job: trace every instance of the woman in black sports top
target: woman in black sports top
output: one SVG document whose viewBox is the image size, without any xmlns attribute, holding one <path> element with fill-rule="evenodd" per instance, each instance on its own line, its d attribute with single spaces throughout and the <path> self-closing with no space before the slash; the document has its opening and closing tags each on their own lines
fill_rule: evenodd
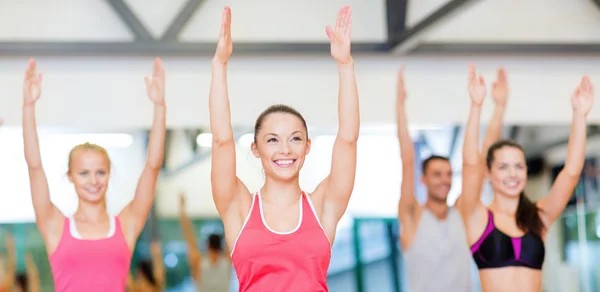
<svg viewBox="0 0 600 292">
<path fill-rule="evenodd" d="M 566 162 L 547 196 L 536 202 L 529 201 L 523 192 L 527 181 L 527 168 L 524 151 L 521 146 L 511 141 L 499 141 L 492 145 L 484 158 L 478 150 L 480 116 L 481 108 L 486 92 L 485 83 L 482 77 L 476 77 L 475 67 L 471 66 L 469 77 L 469 91 L 471 98 L 471 107 L 466 129 L 463 151 L 463 197 L 459 202 L 473 256 L 479 268 L 479 274 L 483 291 L 523 291 L 542 291 L 541 269 L 544 258 L 544 241 L 547 230 L 563 211 L 577 184 L 584 164 L 587 121 L 587 116 L 593 104 L 593 88 L 589 77 L 585 76 L 571 97 L 573 115 Z M 487 173 L 494 192 L 494 200 L 487 208 L 480 200 L 483 175 Z"/>
</svg>

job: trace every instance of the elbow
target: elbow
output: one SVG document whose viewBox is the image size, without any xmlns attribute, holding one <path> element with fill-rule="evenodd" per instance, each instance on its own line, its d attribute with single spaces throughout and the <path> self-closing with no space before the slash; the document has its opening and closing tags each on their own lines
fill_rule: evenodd
<svg viewBox="0 0 600 292">
<path fill-rule="evenodd" d="M 152 159 L 154 158 L 149 158 L 146 163 L 146 167 L 151 169 L 154 170 L 158 170 L 162 168 L 164 159 L 161 157 L 162 158 L 158 158 Z"/>
<path fill-rule="evenodd" d="M 219 147 L 228 146 L 234 144 L 234 138 L 232 135 L 228 137 L 224 137 L 213 134 L 212 137 L 212 141 L 213 147 Z"/>
<path fill-rule="evenodd" d="M 342 131 L 338 132 L 337 139 L 344 142 L 351 144 L 356 144 L 359 138 L 359 129 L 352 131 Z"/>
</svg>

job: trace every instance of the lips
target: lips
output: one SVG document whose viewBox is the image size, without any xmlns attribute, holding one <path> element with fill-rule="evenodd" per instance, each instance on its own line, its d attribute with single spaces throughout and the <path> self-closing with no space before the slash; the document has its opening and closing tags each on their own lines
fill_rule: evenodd
<svg viewBox="0 0 600 292">
<path fill-rule="evenodd" d="M 288 167 L 292 166 L 296 161 L 296 159 L 277 159 L 279 160 L 274 160 L 274 162 L 277 166 L 285 168 Z"/>
</svg>

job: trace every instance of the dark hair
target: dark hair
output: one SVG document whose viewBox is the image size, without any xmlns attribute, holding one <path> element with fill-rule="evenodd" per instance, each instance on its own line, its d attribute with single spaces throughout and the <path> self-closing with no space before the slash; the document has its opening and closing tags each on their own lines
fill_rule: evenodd
<svg viewBox="0 0 600 292">
<path fill-rule="evenodd" d="M 427 169 L 427 168 L 432 161 L 437 160 L 442 160 L 448 162 L 450 162 L 449 158 L 442 156 L 436 155 L 432 155 L 426 159 L 422 162 L 422 173 L 425 174 Z"/>
<path fill-rule="evenodd" d="M 306 122 L 302 115 L 298 111 L 291 107 L 286 105 L 281 104 L 277 104 L 269 107 L 262 112 L 257 119 L 255 124 L 254 131 L 254 142 L 256 142 L 257 133 L 261 128 L 265 118 L 271 114 L 278 113 L 284 113 L 293 115 L 300 119 L 306 131 L 308 137 L 308 131 Z"/>
<path fill-rule="evenodd" d="M 148 260 L 140 260 L 137 265 L 137 269 L 148 282 L 153 286 L 157 286 L 158 284 L 156 279 L 154 276 L 152 262 Z"/>
<path fill-rule="evenodd" d="M 28 290 L 28 285 L 27 274 L 25 273 L 18 273 L 15 275 L 16 285 L 20 287 L 23 292 L 27 292 Z"/>
<path fill-rule="evenodd" d="M 222 236 L 219 234 L 210 234 L 208 238 L 208 249 L 217 251 L 221 252 L 222 250 Z"/>
<path fill-rule="evenodd" d="M 531 231 L 539 236 L 545 228 L 538 213 L 539 209 L 535 203 L 528 199 L 524 192 L 521 192 L 519 196 L 519 201 L 516 216 L 517 226 L 525 232 Z M 494 160 L 494 156 L 495 152 L 505 147 L 515 148 L 524 153 L 524 148 L 513 140 L 499 140 L 490 146 L 486 158 L 486 163 L 488 170 L 491 170 L 491 166 Z"/>
</svg>

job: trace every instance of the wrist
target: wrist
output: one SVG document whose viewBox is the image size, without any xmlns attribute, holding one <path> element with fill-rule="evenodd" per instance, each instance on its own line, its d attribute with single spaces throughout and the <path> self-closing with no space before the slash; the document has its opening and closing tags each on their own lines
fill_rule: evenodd
<svg viewBox="0 0 600 292">
<path fill-rule="evenodd" d="M 228 61 L 224 61 L 220 60 L 215 56 L 212 60 L 212 64 L 213 68 L 224 68 L 226 66 L 227 62 Z"/>
<path fill-rule="evenodd" d="M 347 61 L 343 62 L 338 61 L 337 63 L 340 70 L 353 70 L 354 66 L 354 61 L 352 57 L 350 57 Z"/>
</svg>

